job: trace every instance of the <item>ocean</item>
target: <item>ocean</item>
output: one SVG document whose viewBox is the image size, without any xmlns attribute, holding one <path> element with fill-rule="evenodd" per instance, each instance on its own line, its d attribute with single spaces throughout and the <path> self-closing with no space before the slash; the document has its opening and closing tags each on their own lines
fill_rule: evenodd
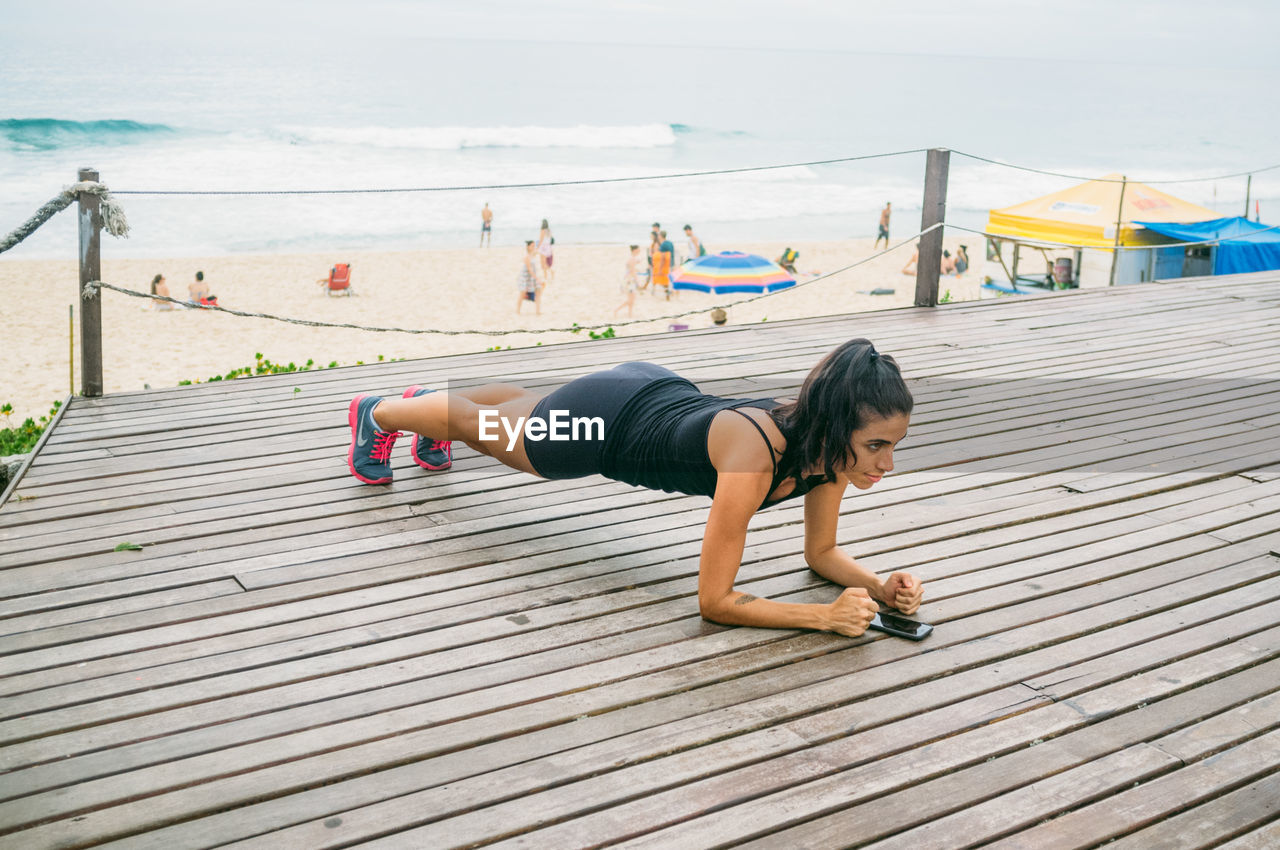
<svg viewBox="0 0 1280 850">
<path fill-rule="evenodd" d="M 209 196 L 125 194 L 164 191 L 440 188 L 619 178 L 806 162 L 938 146 L 1036 168 L 1091 177 L 1117 171 L 1139 180 L 1176 180 L 1228 174 L 1280 163 L 1280 115 L 1259 103 L 1277 81 L 1277 70 L 1068 61 L 814 51 L 439 40 L 390 36 L 328 46 L 223 42 L 107 43 L 90 64 L 76 47 L 0 43 L 0 231 L 9 232 L 75 178 L 78 167 L 95 167 L 123 205 L 134 230 L 128 240 L 105 240 L 104 256 L 198 256 L 237 253 L 468 247 L 477 243 L 480 208 L 487 202 L 495 212 L 494 244 L 514 244 L 536 235 L 540 219 L 549 219 L 558 243 L 639 243 L 655 220 L 674 232 L 689 222 L 714 251 L 738 240 L 822 240 L 874 235 L 879 208 L 892 201 L 895 240 L 918 231 L 925 154 L 725 175 L 574 186 L 369 194 Z M 952 155 L 947 220 L 980 229 L 989 210 L 1062 188 L 1075 181 L 1011 169 Z M 1158 187 L 1231 216 L 1243 212 L 1247 181 L 1241 177 Z M 65 211 L 5 257 L 74 258 L 75 215 Z M 1280 220 L 1280 169 L 1255 175 L 1250 190 L 1265 220 Z"/>
</svg>

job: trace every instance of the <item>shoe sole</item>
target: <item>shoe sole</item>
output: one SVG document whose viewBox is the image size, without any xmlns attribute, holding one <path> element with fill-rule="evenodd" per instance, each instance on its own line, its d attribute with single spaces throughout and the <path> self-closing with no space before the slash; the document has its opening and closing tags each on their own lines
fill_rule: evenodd
<svg viewBox="0 0 1280 850">
<path fill-rule="evenodd" d="M 384 484 L 392 482 L 393 478 L 389 477 L 378 479 L 367 478 L 359 473 L 354 466 L 354 454 L 356 446 L 357 432 L 357 418 L 360 401 L 370 396 L 366 394 L 360 394 L 353 399 L 349 406 L 349 424 L 351 431 L 351 440 L 348 455 L 348 465 L 350 473 L 356 478 L 366 484 Z"/>
<path fill-rule="evenodd" d="M 411 448 L 411 454 L 416 464 L 425 469 L 433 471 L 442 471 L 450 468 L 452 464 L 451 456 L 443 465 L 432 465 L 420 460 L 418 454 L 419 435 L 414 432 Z M 428 389 L 419 385 L 412 385 L 404 391 L 401 398 L 413 398 L 419 390 Z"/>
</svg>

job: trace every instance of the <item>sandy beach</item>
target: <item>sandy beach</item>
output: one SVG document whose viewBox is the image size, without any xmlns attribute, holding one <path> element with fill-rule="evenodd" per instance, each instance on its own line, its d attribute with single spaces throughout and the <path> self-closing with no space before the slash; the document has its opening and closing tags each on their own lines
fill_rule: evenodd
<svg viewBox="0 0 1280 850">
<path fill-rule="evenodd" d="M 161 259 L 110 259 L 115 245 L 104 236 L 103 280 L 143 292 L 156 272 L 164 274 L 174 297 L 184 297 L 195 272 L 201 269 L 222 306 L 302 319 L 412 328 L 526 330 L 626 321 L 625 308 L 615 320 L 613 309 L 624 299 L 620 286 L 629 249 L 623 245 L 556 244 L 554 278 L 545 291 L 541 316 L 534 316 L 531 303 L 515 314 L 521 247 L 333 254 L 236 255 Z M 107 393 L 175 386 L 182 380 L 202 380 L 252 363 L 257 352 L 276 362 L 353 363 L 484 350 L 495 345 L 519 347 L 579 339 L 568 333 L 515 333 L 499 337 L 392 334 L 308 327 L 195 310 L 158 311 L 142 300 L 107 291 L 103 295 L 104 382 Z M 69 305 L 76 304 L 77 268 L 75 260 L 0 260 L 0 312 L 5 316 L 6 340 L 0 351 L 0 401 L 14 405 L 13 421 L 42 414 L 69 393 Z M 915 279 L 900 273 L 912 250 L 908 245 L 852 270 L 728 310 L 730 325 L 910 306 Z M 711 307 L 750 296 L 715 296 L 683 291 L 669 301 L 642 291 L 636 297 L 635 318 L 653 320 L 615 329 L 619 336 L 667 331 L 672 321 L 695 328 L 710 326 Z M 871 238 L 789 244 L 801 254 L 796 266 L 802 273 L 831 272 L 874 254 Z M 983 262 L 978 258 L 965 277 L 944 277 L 939 288 L 954 300 L 978 299 Z M 336 261 L 351 263 L 354 297 L 328 297 L 316 283 Z M 774 258 L 786 247 L 782 242 L 709 246 L 711 250 L 743 250 Z M 694 309 L 697 314 L 671 321 L 661 317 Z M 868 295 L 876 288 L 895 289 L 892 295 Z M 947 239 L 946 247 L 954 251 L 959 239 Z M 76 388 L 80 383 L 77 338 Z"/>
</svg>

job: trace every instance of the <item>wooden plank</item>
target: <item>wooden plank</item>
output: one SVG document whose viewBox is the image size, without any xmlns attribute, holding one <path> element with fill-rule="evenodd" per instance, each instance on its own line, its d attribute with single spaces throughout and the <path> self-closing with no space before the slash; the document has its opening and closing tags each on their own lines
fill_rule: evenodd
<svg viewBox="0 0 1280 850">
<path fill-rule="evenodd" d="M 410 742 L 418 738 L 424 742 L 432 740 L 436 734 L 430 730 L 425 730 L 420 733 L 398 734 L 384 742 L 365 745 L 363 749 L 385 749 L 384 743 L 395 743 L 397 752 L 403 753 L 414 745 Z M 494 714 L 485 717 L 453 724 L 451 728 L 451 748 L 458 746 L 464 740 L 457 736 L 464 735 L 462 730 L 466 727 L 478 723 L 483 726 L 494 722 Z M 102 786 L 102 791 L 111 795 L 124 794 L 131 796 L 137 793 L 137 789 L 130 790 L 131 784 L 122 776 L 116 776 Z M 21 813 L 26 816 L 48 810 L 43 807 L 49 804 L 56 804 L 56 795 L 46 803 L 41 803 L 39 797 L 24 798 Z M 939 656 L 937 650 L 918 657 L 921 661 L 928 659 L 943 666 L 937 669 L 954 669 L 954 662 Z M 986 652 L 998 652 L 998 642 L 1007 638 L 1016 642 L 1019 637 L 1008 632 L 1001 632 L 998 641 L 987 640 L 983 645 Z M 885 672 L 884 685 L 887 691 L 896 687 L 898 676 L 889 670 L 877 668 Z M 1103 612 L 1110 607 L 1129 604 L 1140 597 L 1129 597 L 1123 600 L 1093 608 L 1091 612 Z M 624 682 L 629 701 L 633 701 L 636 697 L 637 680 L 632 679 Z M 84 802 L 93 798 L 88 796 L 89 784 L 83 783 L 77 786 L 77 800 Z M 1059 621 L 1043 621 L 1035 624 L 1034 629 L 1060 629 L 1063 624 Z M 571 702 L 578 703 L 576 707 L 569 709 L 569 717 L 578 715 L 584 710 L 585 706 L 579 697 L 572 697 Z M 330 747 L 335 743 L 333 736 L 337 727 L 329 726 L 324 729 L 326 745 Z M 550 706 L 545 702 L 519 709 L 522 712 L 541 712 Z M 557 730 L 556 738 L 561 747 L 568 745 L 570 740 L 565 731 Z M 282 758 L 286 754 L 281 748 L 282 742 L 278 739 L 272 748 L 273 756 Z M 11 808 L 0 806 L 0 823 L 6 815 L 11 816 L 18 813 Z M 1172 597 L 1185 601 L 1188 597 L 1186 590 L 1180 590 Z M 829 699 L 831 695 L 829 685 L 821 685 L 818 689 Z M 901 710 L 905 707 L 900 695 L 894 695 L 894 703 Z M 420 710 L 415 710 L 413 714 L 416 723 L 425 722 Z M 249 788 L 248 775 L 237 776 L 238 782 Z M 653 704 L 649 703 L 645 707 L 644 716 L 652 716 Z M 1206 599 L 1197 606 L 1197 612 L 1207 612 Z M 1079 619 L 1074 627 L 1087 629 L 1086 621 Z M 1246 656 L 1248 663 L 1252 663 L 1257 656 L 1249 652 Z M 314 770 L 304 771 L 299 774 L 314 778 Z M 1095 636 L 1091 640 L 1105 645 L 1106 641 Z M 138 772 L 138 779 L 146 778 L 148 771 Z M 678 673 L 685 675 L 694 668 L 684 668 Z M 474 766 L 474 752 L 469 755 L 468 762 Z M 739 687 L 741 683 L 737 676 L 731 680 Z M 389 719 L 389 714 L 382 714 L 378 720 Z M 147 817 L 153 816 L 154 810 L 149 807 Z M 1125 627 L 1132 631 L 1135 626 L 1132 622 Z M 1275 638 L 1280 641 L 1280 630 L 1276 630 Z M 288 769 L 293 770 L 299 766 L 292 763 Z M 196 761 L 188 760 L 193 765 L 203 757 L 197 757 Z M 1150 642 L 1139 638 L 1139 643 L 1146 644 Z M 342 751 L 348 758 L 352 751 Z M 841 724 L 841 730 L 847 728 L 847 724 Z M 173 793 L 182 797 L 181 790 Z M 157 778 L 170 774 L 162 772 Z M 231 751 L 217 757 L 224 758 Z M 611 716 L 616 718 L 618 713 L 614 711 Z M 682 699 L 680 703 L 685 704 L 688 700 Z M 304 737 L 311 736 L 310 733 L 304 733 Z M 278 777 L 272 781 L 281 782 Z M 910 706 L 905 706 L 906 710 L 910 711 Z M 273 773 L 270 769 L 264 773 Z M 1116 618 L 1112 612 L 1111 619 Z M 1109 645 L 1114 645 L 1114 639 Z M 898 647 L 888 647 L 893 650 Z M 719 675 L 725 675 L 722 670 Z M 85 816 L 91 819 L 93 815 Z M 1214 587 L 1221 587 L 1219 583 Z M 1044 641 L 1035 641 L 1036 644 Z M 1022 641 L 1027 640 L 1023 636 Z M 885 645 L 883 641 L 879 645 Z"/>
<path fill-rule="evenodd" d="M 1187 806 L 1216 797 L 1221 793 L 1264 778 L 1273 773 L 1280 762 L 1280 731 L 1273 731 L 1238 744 L 1213 758 L 1201 760 L 1134 788 L 1114 794 L 1107 799 L 1076 809 L 1053 820 L 1011 836 L 990 846 L 1004 850 L 1015 848 L 1032 848 L 1050 850 L 1103 842 L 1161 818 L 1172 816 Z"/>
<path fill-rule="evenodd" d="M 823 789 L 817 801 L 841 807 L 857 801 L 859 819 L 845 818 L 846 829 L 818 843 L 810 836 L 797 843 L 794 832 L 764 842 L 769 846 L 847 845 L 863 839 L 896 818 L 927 821 L 927 816 L 911 807 L 876 806 L 875 800 L 892 791 L 894 802 L 909 795 L 927 808 L 962 808 L 966 799 L 998 787 L 1016 787 L 1023 777 L 1043 775 L 1134 743 L 1134 731 L 1125 729 L 1104 735 L 1098 730 L 1126 724 L 1105 722 L 1093 728 L 1067 703 L 1035 706 L 984 725 L 954 730 L 960 734 L 938 740 L 914 734 L 914 714 L 894 725 L 858 724 L 858 731 L 805 751 L 797 751 L 791 759 L 772 757 L 766 770 L 751 764 L 714 778 L 661 776 L 662 762 L 623 774 L 559 789 L 558 794 L 542 794 L 498 808 L 476 811 L 392 838 L 410 843 L 456 834 L 460 838 L 500 834 L 506 824 L 545 820 L 560 824 L 503 843 L 536 846 L 606 842 L 613 844 L 634 836 L 637 827 L 684 821 L 677 826 L 634 840 L 634 846 L 701 846 L 742 841 L 753 824 L 769 825 L 796 818 L 812 801 L 794 792 L 777 793 L 777 788 L 798 781 Z M 655 795 L 642 784 L 625 797 L 633 802 L 567 821 L 562 809 L 543 809 L 506 821 L 504 815 L 559 798 L 579 811 L 601 808 L 602 799 L 581 795 L 605 786 L 616 795 L 631 773 L 637 781 L 662 782 Z M 1155 713 L 1165 723 L 1170 716 L 1194 717 L 1197 706 L 1183 697 L 1161 703 L 1159 689 L 1138 691 L 1123 682 L 1113 688 L 1119 697 L 1116 707 L 1133 706 L 1144 697 L 1160 707 Z M 724 804 L 718 787 L 744 801 L 765 793 L 760 800 L 718 812 Z M 1213 665 L 1197 659 L 1198 677 L 1212 676 Z M 948 789 L 926 789 L 918 796 L 914 788 L 925 780 Z M 689 755 L 708 759 L 713 748 L 705 746 Z M 963 786 L 955 769 L 967 765 L 969 774 Z M 1177 761 L 1163 752 L 1156 762 L 1171 765 Z M 388 818 L 394 815 L 394 802 L 380 808 Z M 1143 731 L 1159 727 L 1143 717 Z M 1012 753 L 1011 764 L 994 757 Z M 568 798 L 572 789 L 579 795 L 576 804 Z M 1052 745 L 1038 742 L 1056 735 Z M 877 808 L 884 810 L 878 817 L 868 817 Z"/>
<path fill-rule="evenodd" d="M 897 700 L 903 719 L 883 724 L 881 705 L 895 699 L 893 693 L 830 712 L 837 716 L 794 721 L 784 725 L 811 745 L 832 740 L 831 747 L 810 749 L 783 742 L 777 727 L 720 742 L 611 774 L 562 785 L 568 765 L 614 764 L 603 756 L 589 761 L 583 754 L 569 763 L 563 757 L 516 765 L 501 771 L 358 809 L 337 810 L 343 823 L 335 827 L 314 821 L 274 836 L 308 846 L 322 846 L 397 830 L 394 840 L 415 846 L 438 846 L 496 837 L 535 825 L 563 822 L 560 827 L 531 835 L 527 841 L 534 846 L 582 845 L 611 834 L 610 842 L 625 834 L 626 826 L 647 821 L 619 812 L 602 817 L 619 831 L 591 833 L 585 820 L 565 820 L 567 815 L 604 807 L 608 801 L 635 799 L 643 807 L 643 798 L 723 767 L 748 765 L 724 780 L 742 784 L 744 795 L 763 784 L 777 783 L 782 775 L 830 774 L 840 762 L 824 752 L 858 752 L 863 760 L 874 761 L 910 747 L 892 743 L 899 740 L 922 746 L 957 731 L 974 730 L 1019 714 L 1018 724 L 1045 710 L 1070 724 L 1081 720 L 1066 707 L 1026 701 L 1028 691 L 1010 692 L 1005 715 L 973 714 L 966 701 L 928 711 L 908 688 Z M 702 794 L 672 805 L 699 811 L 713 802 Z M 642 760 L 634 745 L 624 758 L 633 765 Z M 406 834 L 397 831 L 430 820 L 433 824 Z M 1124 699 L 1136 701 L 1145 697 L 1131 687 Z M 753 736 L 767 741 L 752 749 L 747 743 Z M 843 732 L 856 717 L 857 732 Z M 738 729 L 727 717 L 720 728 Z M 769 757 L 767 770 L 753 761 Z M 770 846 L 802 846 L 782 840 Z M 439 819 L 448 810 L 457 814 L 446 820 Z M 526 789 L 535 794 L 525 799 L 520 792 Z M 1229 692 L 1233 686 L 1229 679 L 1222 684 Z M 665 796 L 673 800 L 680 795 L 675 791 Z M 1201 664 L 1201 677 L 1210 669 Z M 502 803 L 481 808 L 483 802 Z M 1245 678 L 1257 683 L 1257 674 Z"/>
<path fill-rule="evenodd" d="M 1220 845 L 1221 850 L 1272 850 L 1280 844 L 1280 820 L 1273 820 L 1272 822 L 1224 844 Z"/>
<path fill-rule="evenodd" d="M 1269 822 L 1280 826 L 1280 773 L 1273 774 L 1176 815 L 1167 817 L 1150 826 L 1111 842 L 1108 846 L 1117 850 L 1144 850 L 1155 846 L 1172 850 L 1195 850 L 1199 848 L 1244 846 L 1249 839 L 1222 845 L 1223 840 L 1247 831 L 1264 830 Z M 1280 842 L 1280 829 L 1273 832 L 1273 846 Z"/>
<path fill-rule="evenodd" d="M 1108 706 L 1097 722 L 1068 733 L 1031 738 L 1024 733 L 1019 747 L 1002 746 L 991 760 L 979 761 L 991 749 L 981 746 L 962 770 L 938 774 L 913 765 L 914 775 L 900 775 L 893 785 L 879 778 L 877 771 L 888 767 L 884 759 L 823 784 L 828 810 L 823 816 L 775 833 L 772 826 L 801 819 L 805 813 L 787 805 L 785 816 L 771 819 L 756 815 L 761 805 L 772 803 L 781 810 L 787 798 L 765 798 L 750 807 L 751 823 L 744 823 L 747 805 L 646 836 L 629 846 L 662 846 L 663 840 L 723 840 L 727 833 L 746 836 L 754 825 L 758 834 L 745 847 L 861 845 L 891 835 L 906 847 L 906 835 L 933 838 L 950 847 L 981 843 L 982 836 L 952 832 L 949 836 L 929 830 L 932 824 L 941 824 L 946 816 L 963 817 L 975 802 L 1021 792 L 1030 783 L 1088 763 L 1119 748 L 1134 746 L 1159 734 L 1161 729 L 1197 721 L 1206 713 L 1232 707 L 1234 701 L 1216 702 L 1215 686 L 1229 684 L 1230 678 L 1159 700 L 1157 691 L 1148 691 L 1151 701 L 1143 701 L 1132 679 L 1110 687 L 1136 702 L 1116 702 L 1105 697 L 1105 689 L 1095 692 L 1095 704 Z M 1234 692 L 1235 702 L 1274 685 L 1246 668 L 1242 688 Z M 1013 806 L 995 807 L 991 814 L 996 819 L 1020 818 L 1023 810 Z M 1158 683 L 1166 671 L 1158 668 L 1145 675 L 1148 685 Z M 1001 727 L 1018 722 L 1016 718 L 994 725 L 984 736 L 994 738 Z M 822 801 L 811 796 L 800 801 L 811 811 Z M 1179 663 L 1184 667 L 1203 664 L 1203 657 Z M 1137 705 L 1142 702 L 1141 711 L 1123 711 L 1124 707 Z M 1055 786 L 1059 793 L 1071 794 L 1070 787 Z M 886 786 L 899 789 L 888 794 L 879 789 Z M 1170 756 L 1169 767 L 1177 767 L 1178 760 Z M 955 744 L 974 746 L 960 737 Z M 965 733 L 976 738 L 985 733 Z M 914 826 L 920 831 L 904 832 Z"/>
</svg>

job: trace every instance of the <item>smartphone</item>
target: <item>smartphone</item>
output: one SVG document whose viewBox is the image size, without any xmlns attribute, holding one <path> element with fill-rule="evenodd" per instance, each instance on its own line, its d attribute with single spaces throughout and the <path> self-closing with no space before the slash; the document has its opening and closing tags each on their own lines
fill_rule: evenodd
<svg viewBox="0 0 1280 850">
<path fill-rule="evenodd" d="M 892 635 L 918 641 L 922 640 L 932 632 L 933 627 L 929 624 L 909 619 L 904 617 L 886 613 L 877 613 L 867 627 Z"/>
</svg>

